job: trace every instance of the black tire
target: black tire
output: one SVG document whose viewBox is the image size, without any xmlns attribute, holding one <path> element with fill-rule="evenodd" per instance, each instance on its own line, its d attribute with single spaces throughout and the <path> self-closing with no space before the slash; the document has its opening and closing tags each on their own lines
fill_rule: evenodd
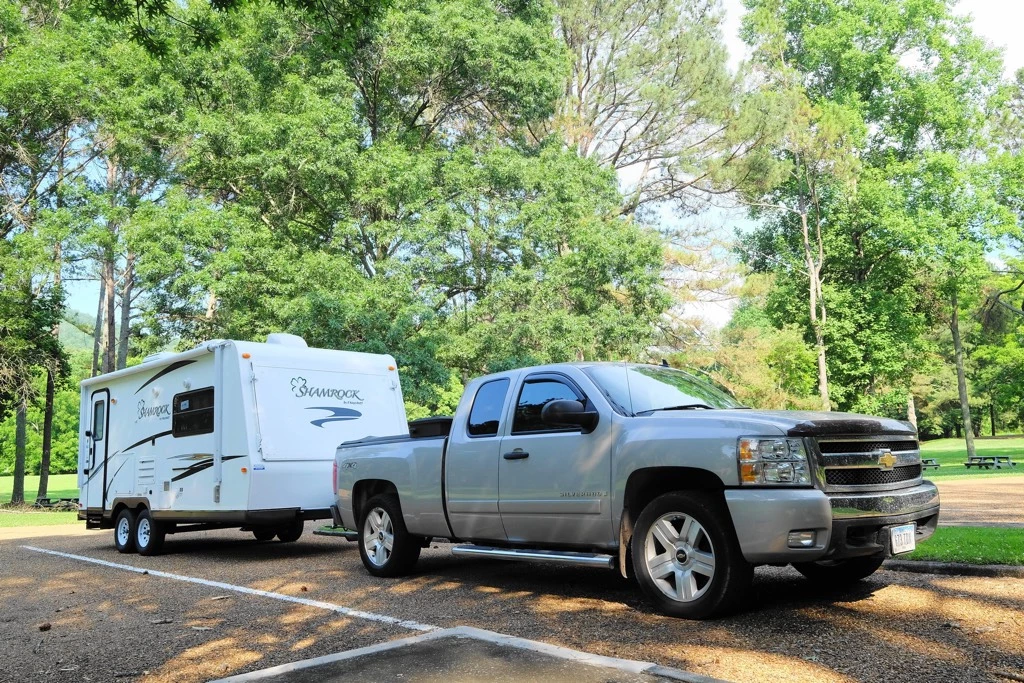
<svg viewBox="0 0 1024 683">
<path fill-rule="evenodd" d="M 675 492 L 662 495 L 650 502 L 639 515 L 630 544 L 635 576 L 646 596 L 662 614 L 680 618 L 702 619 L 724 615 L 736 609 L 748 593 L 753 578 L 753 566 L 743 558 L 728 512 L 719 497 L 703 492 Z M 651 531 L 656 524 L 659 531 Z"/>
<path fill-rule="evenodd" d="M 885 559 L 885 554 L 879 554 L 841 560 L 800 563 L 793 563 L 793 567 L 811 581 L 824 586 L 839 587 L 849 585 L 868 577 L 880 568 Z"/>
<path fill-rule="evenodd" d="M 123 508 L 118 514 L 115 521 L 114 530 L 114 544 L 118 552 L 126 554 L 136 552 L 135 540 L 136 526 L 136 518 L 134 510 L 127 508 Z"/>
<path fill-rule="evenodd" d="M 295 542 L 302 536 L 304 529 L 304 520 L 300 519 L 295 520 L 281 527 L 276 530 L 276 535 L 281 542 L 288 543 Z"/>
<path fill-rule="evenodd" d="M 150 556 L 159 554 L 162 549 L 166 533 L 164 525 L 158 521 L 154 520 L 148 509 L 143 509 L 137 515 L 134 538 L 137 550 L 140 555 Z"/>
<path fill-rule="evenodd" d="M 277 533 L 277 529 L 273 527 L 258 527 L 251 530 L 256 540 L 260 542 L 265 542 L 273 540 Z"/>
<path fill-rule="evenodd" d="M 358 541 L 361 559 L 368 572 L 377 577 L 395 577 L 405 575 L 411 572 L 419 557 L 421 549 L 421 538 L 408 533 L 406 528 L 397 496 L 393 494 L 381 494 L 370 499 L 363 508 L 358 526 L 360 537 Z M 390 551 L 384 546 L 388 535 L 392 538 Z"/>
</svg>

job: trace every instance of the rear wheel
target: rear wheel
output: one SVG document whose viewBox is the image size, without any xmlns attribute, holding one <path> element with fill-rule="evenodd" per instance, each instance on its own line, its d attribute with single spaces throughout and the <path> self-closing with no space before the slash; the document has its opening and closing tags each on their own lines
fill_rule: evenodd
<svg viewBox="0 0 1024 683">
<path fill-rule="evenodd" d="M 252 532 L 256 540 L 260 542 L 264 542 L 271 541 L 277 533 L 277 529 L 272 527 L 260 527 L 252 529 Z"/>
<path fill-rule="evenodd" d="M 875 555 L 838 560 L 801 563 L 793 563 L 793 567 L 811 581 L 824 585 L 838 587 L 854 583 L 868 577 L 880 568 L 886 558 L 882 553 Z"/>
<path fill-rule="evenodd" d="M 135 552 L 136 548 L 135 543 L 135 535 L 136 519 L 134 511 L 125 507 L 118 514 L 115 522 L 114 533 L 114 544 L 119 553 L 130 553 Z"/>
<path fill-rule="evenodd" d="M 702 492 L 667 493 L 651 501 L 639 516 L 630 545 L 635 574 L 643 591 L 661 612 L 671 616 L 698 619 L 722 615 L 735 608 L 747 593 L 752 580 L 753 568 L 743 557 L 734 533 L 727 510 L 715 497 Z"/>
<path fill-rule="evenodd" d="M 383 577 L 393 577 L 405 575 L 411 571 L 419 558 L 421 548 L 420 539 L 408 533 L 406 529 L 397 497 L 392 494 L 381 494 L 370 499 L 365 506 L 362 521 L 360 525 L 360 540 L 359 545 L 361 558 L 366 569 L 373 575 Z"/>
<path fill-rule="evenodd" d="M 286 543 L 295 542 L 300 538 L 304 530 L 304 520 L 297 519 L 292 522 L 285 525 L 277 529 L 276 534 L 279 540 Z"/>
<path fill-rule="evenodd" d="M 149 510 L 144 509 L 139 512 L 136 522 L 135 543 L 139 554 L 148 556 L 158 554 L 162 548 L 165 538 L 165 528 L 161 523 L 153 519 Z"/>
</svg>

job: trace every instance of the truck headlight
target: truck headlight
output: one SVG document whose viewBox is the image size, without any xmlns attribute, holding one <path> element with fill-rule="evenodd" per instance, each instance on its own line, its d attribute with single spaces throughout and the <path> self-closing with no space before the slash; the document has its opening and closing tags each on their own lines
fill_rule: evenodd
<svg viewBox="0 0 1024 683">
<path fill-rule="evenodd" d="M 740 438 L 738 445 L 739 483 L 746 485 L 809 485 L 811 481 L 806 451 L 803 440 L 798 438 L 756 437 Z"/>
</svg>

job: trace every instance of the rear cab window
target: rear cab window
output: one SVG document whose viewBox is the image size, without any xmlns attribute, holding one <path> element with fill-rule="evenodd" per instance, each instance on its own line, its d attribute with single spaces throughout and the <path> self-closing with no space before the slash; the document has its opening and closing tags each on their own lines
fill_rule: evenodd
<svg viewBox="0 0 1024 683">
<path fill-rule="evenodd" d="M 508 377 L 483 383 L 479 388 L 474 399 L 467 426 L 467 433 L 470 438 L 478 438 L 498 435 L 500 428 L 501 414 L 510 384 Z"/>
</svg>

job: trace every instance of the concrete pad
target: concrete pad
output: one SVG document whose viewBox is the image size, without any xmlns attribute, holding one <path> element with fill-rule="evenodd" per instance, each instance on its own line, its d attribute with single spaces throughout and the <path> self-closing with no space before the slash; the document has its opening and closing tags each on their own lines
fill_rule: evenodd
<svg viewBox="0 0 1024 683">
<path fill-rule="evenodd" d="M 457 627 L 308 660 L 296 662 L 222 679 L 213 683 L 383 683 L 400 680 L 415 683 L 446 683 L 465 680 L 486 681 L 490 683 L 517 683 L 524 680 L 555 683 L 570 680 L 576 683 L 650 683 L 669 680 L 710 683 L 713 679 L 649 663 L 595 655 L 566 648 L 469 627 Z"/>
</svg>

